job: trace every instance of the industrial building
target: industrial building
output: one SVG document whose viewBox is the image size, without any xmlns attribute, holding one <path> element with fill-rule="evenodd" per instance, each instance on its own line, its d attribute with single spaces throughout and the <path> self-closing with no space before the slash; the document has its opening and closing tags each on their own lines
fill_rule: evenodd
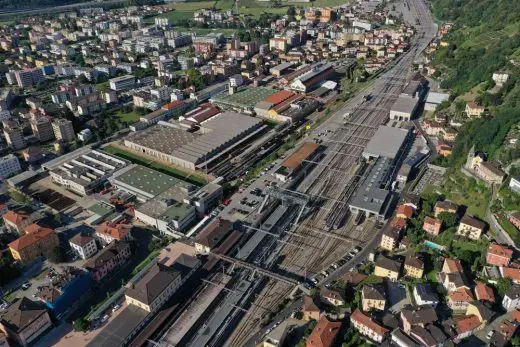
<svg viewBox="0 0 520 347">
<path fill-rule="evenodd" d="M 148 168 L 135 164 L 127 167 L 111 177 L 110 181 L 117 189 L 133 195 L 143 203 L 135 209 L 135 217 L 147 224 L 170 236 L 177 237 L 183 237 L 182 231 L 186 230 L 198 217 L 206 213 L 219 202 L 222 195 L 222 189 L 219 185 L 211 183 L 201 188 L 187 182 Z"/>
<path fill-rule="evenodd" d="M 259 87 L 247 87 L 239 90 L 235 92 L 231 92 L 226 94 L 222 93 L 211 98 L 210 101 L 213 104 L 223 108 L 245 113 L 250 114 L 254 112 L 255 105 L 259 102 L 276 93 L 277 91 L 271 88 Z"/>
<path fill-rule="evenodd" d="M 301 171 L 301 169 L 312 163 L 307 162 L 307 160 L 311 161 L 317 152 L 318 148 L 321 147 L 317 144 L 312 142 L 306 142 L 296 151 L 282 163 L 280 167 L 275 173 L 275 177 L 281 181 L 285 182 L 291 179 Z"/>
<path fill-rule="evenodd" d="M 71 153 L 61 156 L 42 165 L 44 169 L 50 172 L 51 180 L 55 183 L 64 187 L 69 190 L 83 196 L 88 195 L 91 191 L 100 186 L 114 173 L 130 164 L 130 162 L 102 151 L 94 150 L 87 146 L 79 149 Z"/>
<path fill-rule="evenodd" d="M 285 90 L 281 90 L 269 96 L 256 104 L 254 110 L 258 117 L 281 123 L 286 122 L 292 123 L 293 122 L 299 121 L 319 107 L 319 102 L 312 100 L 307 100 L 304 95 Z"/>
<path fill-rule="evenodd" d="M 290 85 L 290 88 L 295 91 L 306 93 L 310 92 L 319 87 L 321 84 L 329 79 L 332 79 L 335 74 L 335 70 L 333 68 L 331 64 L 327 63 L 320 62 L 313 65 L 312 66 L 309 71 L 300 76 L 295 78 Z"/>
<path fill-rule="evenodd" d="M 389 118 L 392 120 L 403 121 L 410 121 L 414 116 L 418 107 L 419 103 L 419 98 L 413 98 L 406 96 L 400 95 L 391 107 L 390 112 Z"/>
<path fill-rule="evenodd" d="M 402 146 L 409 134 L 408 130 L 381 125 L 368 143 L 363 152 L 363 156 L 367 159 L 376 158 L 381 156 L 393 159 L 396 157 Z"/>
<path fill-rule="evenodd" d="M 368 160 L 373 160 L 366 177 L 356 191 L 352 200 L 349 205 L 350 211 L 355 214 L 364 213 L 369 217 L 374 217 L 380 220 L 384 220 L 388 216 L 390 208 L 392 204 L 393 196 L 391 192 L 391 186 L 394 174 L 395 166 L 399 164 L 404 145 L 408 137 L 409 131 L 404 129 L 385 126 L 380 126 L 367 145 L 362 156 Z"/>
<path fill-rule="evenodd" d="M 202 169 L 233 148 L 246 141 L 267 127 L 261 120 L 231 112 L 226 112 L 215 116 L 204 122 L 202 127 L 195 133 L 185 131 L 175 123 L 161 122 L 157 125 L 130 135 L 123 143 L 133 150 L 155 157 L 159 159 L 190 170 Z"/>
</svg>

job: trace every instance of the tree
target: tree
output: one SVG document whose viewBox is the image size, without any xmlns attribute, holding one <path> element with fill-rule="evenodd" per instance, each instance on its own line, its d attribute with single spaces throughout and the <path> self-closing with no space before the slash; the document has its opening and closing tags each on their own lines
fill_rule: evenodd
<svg viewBox="0 0 520 347">
<path fill-rule="evenodd" d="M 61 247 L 58 246 L 51 250 L 47 256 L 48 260 L 53 263 L 56 264 L 64 261 L 65 255 L 64 257 L 64 253 Z"/>
<path fill-rule="evenodd" d="M 501 278 L 497 280 L 496 287 L 497 291 L 499 294 L 499 295 L 503 297 L 511 288 L 512 287 L 512 283 L 509 279 Z"/>
<path fill-rule="evenodd" d="M 11 256 L 9 252 L 8 251 L 6 256 L 1 256 L 0 259 L 0 272 L 3 276 L 0 276 L 0 286 L 4 285 L 18 276 L 20 272 L 20 270 L 15 266 L 14 261 Z"/>
<path fill-rule="evenodd" d="M 457 221 L 457 218 L 455 214 L 453 213 L 445 212 L 441 212 L 438 217 L 439 219 L 443 221 L 445 226 L 448 228 L 454 227 Z"/>
<path fill-rule="evenodd" d="M 73 329 L 78 332 L 84 332 L 88 330 L 90 326 L 90 325 L 89 321 L 84 318 L 82 318 L 75 320 L 73 323 Z"/>
<path fill-rule="evenodd" d="M 296 14 L 296 10 L 294 6 L 290 6 L 287 11 L 287 15 L 291 16 L 295 16 Z"/>
</svg>

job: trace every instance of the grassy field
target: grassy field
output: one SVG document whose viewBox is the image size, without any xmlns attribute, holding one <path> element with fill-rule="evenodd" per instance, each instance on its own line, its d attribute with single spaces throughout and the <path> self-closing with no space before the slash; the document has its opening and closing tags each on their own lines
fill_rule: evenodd
<svg viewBox="0 0 520 347">
<path fill-rule="evenodd" d="M 140 114 L 134 111 L 133 111 L 126 113 L 120 111 L 117 113 L 117 117 L 118 117 L 124 122 L 127 124 L 132 124 L 138 121 L 140 121 L 139 120 L 141 116 Z"/>
<path fill-rule="evenodd" d="M 191 174 L 175 168 L 160 163 L 137 155 L 129 151 L 126 151 L 120 148 L 112 146 L 104 147 L 104 150 L 110 153 L 125 159 L 132 161 L 133 163 L 141 165 L 175 177 L 189 182 L 198 185 L 203 185 L 207 183 L 206 179 L 203 177 Z"/>
<path fill-rule="evenodd" d="M 515 240 L 519 232 L 516 228 L 510 221 L 505 218 L 499 218 L 498 221 L 499 223 L 506 232 Z"/>
<path fill-rule="evenodd" d="M 218 0 L 216 3 L 216 8 L 220 10 L 228 10 L 234 7 L 235 1 L 233 0 Z"/>
<path fill-rule="evenodd" d="M 448 200 L 460 205 L 468 206 L 468 212 L 473 215 L 480 218 L 484 218 L 486 213 L 486 209 L 491 198 L 489 190 L 483 183 L 475 180 L 466 176 L 459 171 L 456 171 L 449 175 L 446 179 L 441 190 L 446 196 Z"/>
<path fill-rule="evenodd" d="M 178 11 L 189 11 L 193 12 L 201 9 L 210 8 L 216 5 L 216 1 L 202 1 L 198 2 L 188 2 L 172 3 L 164 6 L 174 9 Z"/>
<path fill-rule="evenodd" d="M 145 22 L 149 24 L 154 23 L 155 17 L 164 18 L 169 18 L 171 23 L 174 24 L 180 20 L 186 20 L 192 18 L 194 12 L 203 9 L 211 8 L 216 5 L 216 1 L 203 1 L 199 2 L 195 2 L 173 3 L 166 6 L 174 10 L 170 12 L 156 16 L 149 17 L 145 19 Z M 225 1 L 231 1 L 227 0 Z"/>
</svg>

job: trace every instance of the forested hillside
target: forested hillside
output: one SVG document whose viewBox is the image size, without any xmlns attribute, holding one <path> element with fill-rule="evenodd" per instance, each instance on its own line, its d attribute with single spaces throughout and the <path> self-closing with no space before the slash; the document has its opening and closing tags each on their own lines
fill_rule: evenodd
<svg viewBox="0 0 520 347">
<path fill-rule="evenodd" d="M 448 47 L 440 48 L 433 58 L 433 62 L 440 72 L 439 80 L 443 88 L 449 89 L 453 99 L 470 91 L 475 94 L 475 100 L 489 108 L 491 116 L 466 123 L 458 136 L 454 154 L 450 159 L 450 165 L 460 164 L 470 147 L 475 143 L 478 150 L 484 151 L 497 159 L 520 155 L 518 147 L 515 153 L 504 153 L 501 147 L 512 125 L 520 123 L 520 1 L 514 0 L 431 0 L 433 11 L 439 21 L 455 23 L 454 27 L 442 40 L 449 43 Z M 501 89 L 493 88 L 492 74 L 497 71 L 508 71 L 511 75 L 509 80 Z"/>
</svg>

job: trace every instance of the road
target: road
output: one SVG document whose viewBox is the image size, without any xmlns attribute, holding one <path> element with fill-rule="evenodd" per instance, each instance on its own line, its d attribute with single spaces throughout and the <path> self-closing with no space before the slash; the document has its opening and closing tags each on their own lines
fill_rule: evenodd
<svg viewBox="0 0 520 347">
<path fill-rule="evenodd" d="M 102 1 L 93 1 L 83 2 L 67 5 L 58 6 L 50 7 L 45 7 L 34 9 L 14 9 L 0 10 L 0 18 L 7 18 L 11 19 L 14 17 L 20 16 L 39 15 L 47 13 L 56 13 L 69 11 L 78 8 L 98 7 L 105 6 L 103 7 L 122 4 L 126 1 L 122 0 L 104 0 Z"/>
</svg>

